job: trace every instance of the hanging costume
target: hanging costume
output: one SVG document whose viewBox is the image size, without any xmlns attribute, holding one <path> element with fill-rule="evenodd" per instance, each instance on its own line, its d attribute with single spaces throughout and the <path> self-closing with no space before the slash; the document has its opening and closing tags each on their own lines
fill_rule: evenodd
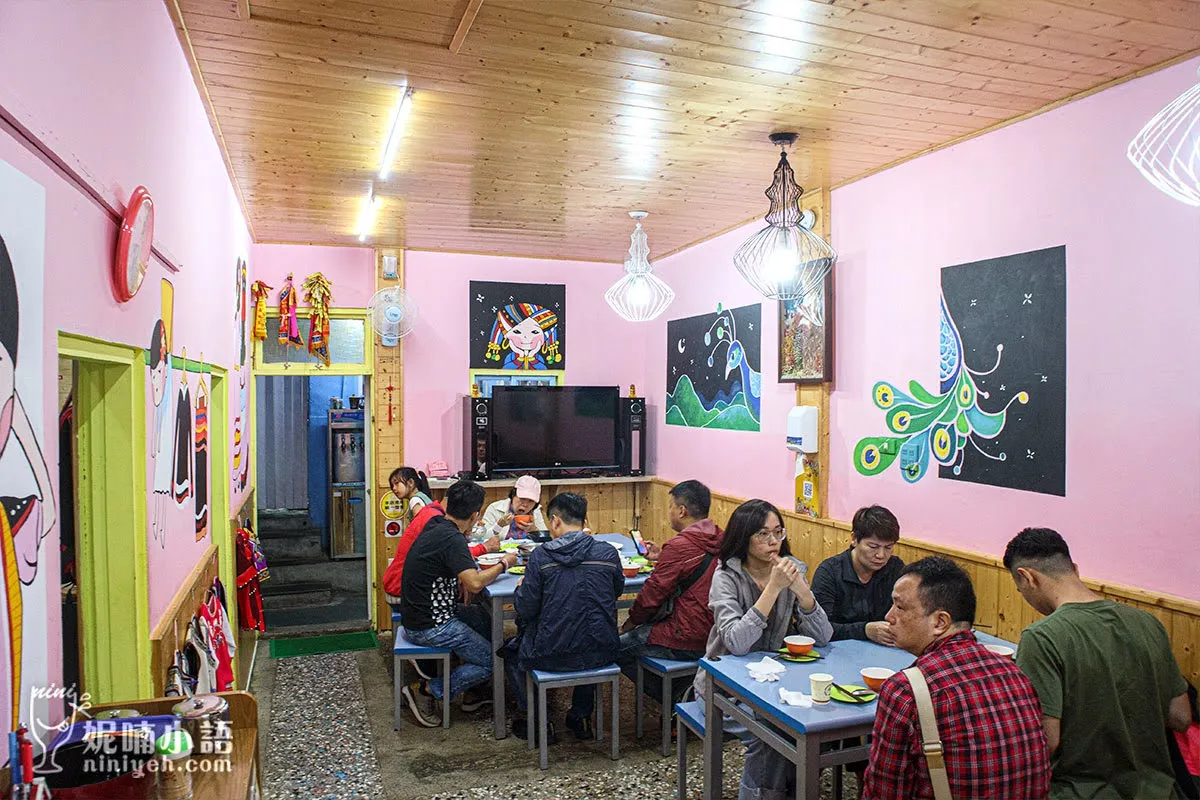
<svg viewBox="0 0 1200 800">
<path fill-rule="evenodd" d="M 251 292 L 256 305 L 254 321 L 253 338 L 260 341 L 267 339 L 266 322 L 268 293 L 274 288 L 259 280 L 252 285 Z"/>
<path fill-rule="evenodd" d="M 261 570 L 257 566 L 256 551 L 249 530 L 243 527 L 238 530 L 236 537 L 236 567 L 237 573 L 236 584 L 240 627 L 244 630 L 256 630 L 262 632 L 266 630 L 260 584 L 260 580 L 266 577 L 265 569 Z"/>
<path fill-rule="evenodd" d="M 177 504 L 182 506 L 191 495 L 192 487 L 193 449 L 194 445 L 192 429 L 192 406 L 190 392 L 185 376 L 178 397 L 175 425 L 175 451 L 174 498 Z"/>
<path fill-rule="evenodd" d="M 174 386 L 174 372 L 168 363 L 162 400 L 155 409 L 154 454 L 153 493 L 171 496 L 175 455 L 172 427 L 168 422 Z"/>
<path fill-rule="evenodd" d="M 310 306 L 310 327 L 308 351 L 327 367 L 330 365 L 329 339 L 330 331 L 329 309 L 332 303 L 332 283 L 322 273 L 317 272 L 307 278 L 303 284 L 305 302 Z"/>
<path fill-rule="evenodd" d="M 285 346 L 293 346 L 303 348 L 305 343 L 299 332 L 296 310 L 297 306 L 297 294 L 293 284 L 292 277 L 290 273 L 279 293 L 279 317 L 278 344 Z"/>
<path fill-rule="evenodd" d="M 195 404 L 195 445 L 194 468 L 195 524 L 196 542 L 204 539 L 208 532 L 208 446 L 208 396 L 202 375 L 197 388 Z"/>
</svg>

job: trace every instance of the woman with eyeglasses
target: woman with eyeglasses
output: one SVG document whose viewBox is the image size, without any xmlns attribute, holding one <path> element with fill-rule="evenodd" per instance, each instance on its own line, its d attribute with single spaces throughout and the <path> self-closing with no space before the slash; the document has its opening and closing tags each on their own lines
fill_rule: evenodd
<svg viewBox="0 0 1200 800">
<path fill-rule="evenodd" d="M 806 581 L 807 565 L 792 556 L 779 510 L 768 501 L 756 499 L 745 502 L 731 514 L 719 556 L 720 565 L 714 574 L 708 602 L 715 618 L 704 655 L 709 658 L 726 654 L 741 655 L 756 651 L 777 652 L 783 645 L 784 636 L 797 634 L 811 636 L 819 647 L 829 643 L 834 630 Z M 742 728 L 738 731 L 727 718 L 725 730 L 742 736 L 748 748 L 739 793 L 740 800 L 773 800 L 794 795 L 794 769 L 791 763 Z M 698 699 L 706 700 L 707 684 L 704 670 L 699 670 L 694 683 Z"/>
</svg>

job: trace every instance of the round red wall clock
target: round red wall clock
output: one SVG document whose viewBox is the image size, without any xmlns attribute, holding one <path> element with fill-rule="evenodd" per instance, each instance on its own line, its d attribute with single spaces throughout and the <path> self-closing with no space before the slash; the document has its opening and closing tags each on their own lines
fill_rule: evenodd
<svg viewBox="0 0 1200 800">
<path fill-rule="evenodd" d="M 112 283 L 115 296 L 119 302 L 127 302 L 134 297 L 142 285 L 152 250 L 154 222 L 153 202 L 147 189 L 139 185 L 134 191 L 127 206 L 119 231 L 116 256 L 112 266 Z"/>
</svg>

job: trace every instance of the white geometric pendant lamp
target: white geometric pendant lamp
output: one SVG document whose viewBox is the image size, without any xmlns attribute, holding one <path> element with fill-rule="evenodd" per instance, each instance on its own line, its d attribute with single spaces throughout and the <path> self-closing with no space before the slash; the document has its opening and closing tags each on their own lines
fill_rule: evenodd
<svg viewBox="0 0 1200 800">
<path fill-rule="evenodd" d="M 1190 206 L 1200 207 L 1200 82 L 1177 98 L 1152 118 L 1132 140 L 1127 149 L 1127 157 L 1146 179 L 1165 194 Z"/>
<path fill-rule="evenodd" d="M 675 298 L 675 294 L 669 286 L 654 274 L 648 258 L 649 250 L 646 234 L 640 221 L 648 215 L 646 211 L 632 211 L 628 213 L 636 222 L 636 228 L 632 234 L 628 258 L 625 262 L 625 275 L 610 287 L 605 294 L 606 303 L 620 316 L 628 322 L 643 322 L 652 320 L 660 315 Z"/>
</svg>

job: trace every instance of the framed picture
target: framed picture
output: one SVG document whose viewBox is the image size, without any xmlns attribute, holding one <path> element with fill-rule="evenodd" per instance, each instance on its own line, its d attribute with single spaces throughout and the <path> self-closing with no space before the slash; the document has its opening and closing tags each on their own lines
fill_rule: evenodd
<svg viewBox="0 0 1200 800">
<path fill-rule="evenodd" d="M 800 300 L 779 300 L 779 383 L 817 384 L 833 381 L 833 276 L 831 272 L 826 278 L 820 291 L 811 294 Z"/>
<path fill-rule="evenodd" d="M 544 372 L 536 373 L 495 370 L 471 370 L 471 384 L 479 386 L 481 396 L 487 398 L 492 397 L 492 391 L 495 386 L 559 386 L 561 373 L 557 372 Z"/>
</svg>

